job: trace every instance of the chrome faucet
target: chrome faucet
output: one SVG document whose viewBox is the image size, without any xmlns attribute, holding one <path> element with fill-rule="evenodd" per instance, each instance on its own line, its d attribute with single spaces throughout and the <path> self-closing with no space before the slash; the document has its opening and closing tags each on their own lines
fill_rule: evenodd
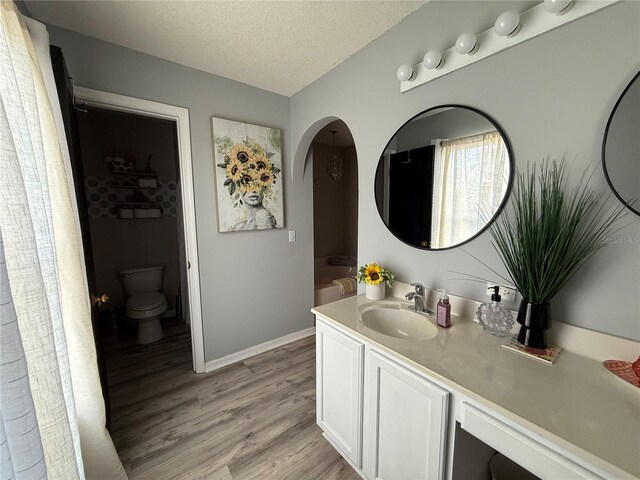
<svg viewBox="0 0 640 480">
<path fill-rule="evenodd" d="M 405 298 L 410 301 L 412 300 L 414 301 L 414 305 L 407 307 L 421 314 L 432 314 L 433 312 L 426 308 L 425 289 L 423 285 L 419 283 L 411 283 L 410 285 L 414 287 L 416 290 L 405 295 Z"/>
</svg>

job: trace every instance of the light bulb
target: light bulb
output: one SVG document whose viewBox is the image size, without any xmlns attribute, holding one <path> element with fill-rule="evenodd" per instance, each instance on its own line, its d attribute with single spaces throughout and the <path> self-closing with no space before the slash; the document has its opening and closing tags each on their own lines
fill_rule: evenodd
<svg viewBox="0 0 640 480">
<path fill-rule="evenodd" d="M 403 64 L 398 68 L 397 73 L 397 79 L 400 81 L 407 81 L 412 79 L 413 75 L 413 68 L 412 66 L 407 64 Z"/>
<path fill-rule="evenodd" d="M 550 13 L 561 14 L 568 12 L 574 0 L 544 0 L 543 6 L 546 11 Z"/>
<path fill-rule="evenodd" d="M 477 42 L 475 34 L 469 32 L 465 32 L 458 37 L 454 48 L 456 52 L 463 55 L 466 54 L 471 55 L 476 52 Z"/>
<path fill-rule="evenodd" d="M 516 10 L 508 10 L 500 14 L 495 23 L 494 28 L 495 33 L 500 36 L 506 36 L 510 37 L 514 36 L 518 33 L 520 16 Z"/>
<path fill-rule="evenodd" d="M 444 61 L 442 57 L 441 52 L 437 50 L 429 50 L 425 55 L 423 61 L 423 65 L 428 69 L 439 69 L 444 65 Z"/>
</svg>

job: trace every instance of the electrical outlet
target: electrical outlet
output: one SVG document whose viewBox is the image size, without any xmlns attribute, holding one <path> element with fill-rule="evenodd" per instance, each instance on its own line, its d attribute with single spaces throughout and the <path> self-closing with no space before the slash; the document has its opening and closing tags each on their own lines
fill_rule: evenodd
<svg viewBox="0 0 640 480">
<path fill-rule="evenodd" d="M 499 293 L 501 297 L 501 302 L 515 303 L 517 300 L 518 292 L 516 288 L 512 286 L 508 286 L 502 285 L 495 283 L 487 283 L 486 296 L 491 296 L 495 291 L 491 288 L 499 285 Z"/>
<path fill-rule="evenodd" d="M 289 230 L 288 233 L 289 238 L 289 242 L 295 242 L 296 240 L 296 231 L 294 230 Z"/>
</svg>

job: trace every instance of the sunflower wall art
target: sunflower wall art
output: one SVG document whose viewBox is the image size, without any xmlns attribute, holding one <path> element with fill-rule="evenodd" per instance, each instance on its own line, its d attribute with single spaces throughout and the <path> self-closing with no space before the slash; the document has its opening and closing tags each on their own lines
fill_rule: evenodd
<svg viewBox="0 0 640 480">
<path fill-rule="evenodd" d="M 219 231 L 224 232 L 284 228 L 283 207 L 283 185 L 281 171 L 282 165 L 280 139 L 280 130 L 212 117 L 212 126 L 213 130 Z"/>
</svg>

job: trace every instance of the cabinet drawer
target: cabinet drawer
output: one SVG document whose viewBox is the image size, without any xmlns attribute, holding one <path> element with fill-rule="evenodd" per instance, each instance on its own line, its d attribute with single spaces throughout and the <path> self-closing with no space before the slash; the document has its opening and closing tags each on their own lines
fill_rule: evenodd
<svg viewBox="0 0 640 480">
<path fill-rule="evenodd" d="M 604 478 L 585 468 L 559 453 L 552 444 L 545 445 L 538 440 L 523 433 L 501 420 L 469 403 L 462 401 L 462 428 L 542 479 L 560 479 L 564 480 L 583 479 L 595 480 Z"/>
</svg>

